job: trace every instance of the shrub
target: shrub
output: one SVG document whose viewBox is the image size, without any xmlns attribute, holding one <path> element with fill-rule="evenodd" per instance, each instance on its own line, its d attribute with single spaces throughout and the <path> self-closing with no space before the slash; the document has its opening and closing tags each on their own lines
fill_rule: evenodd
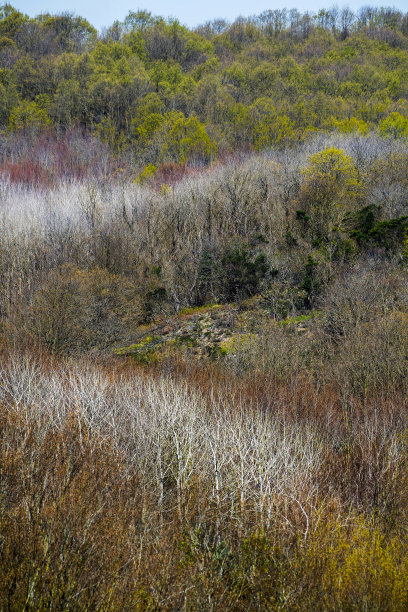
<svg viewBox="0 0 408 612">
<path fill-rule="evenodd" d="M 263 253 L 255 253 L 245 248 L 236 247 L 238 248 L 227 249 L 222 256 L 220 268 L 224 298 L 228 301 L 244 298 L 255 294 L 259 289 L 269 270 L 265 254 Z"/>
<path fill-rule="evenodd" d="M 134 284 L 124 277 L 115 276 L 100 268 L 82 270 L 72 265 L 66 265 L 51 272 L 42 287 L 35 293 L 32 302 L 24 312 L 24 327 L 54 352 L 66 352 L 93 347 L 108 346 L 120 340 L 124 342 L 130 330 L 143 321 L 144 314 L 142 300 Z"/>
</svg>

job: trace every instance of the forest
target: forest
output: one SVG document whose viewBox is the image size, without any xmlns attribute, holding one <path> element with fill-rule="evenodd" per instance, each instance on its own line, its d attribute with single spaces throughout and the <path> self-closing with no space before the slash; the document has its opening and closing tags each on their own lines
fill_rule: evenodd
<svg viewBox="0 0 408 612">
<path fill-rule="evenodd" d="M 31 18 L 8 4 L 0 6 L 0 610 L 207 611 L 406 611 L 408 603 L 408 15 L 391 8 L 327 9 L 314 14 L 279 9 L 229 23 L 220 19 L 192 29 L 140 9 L 100 33 L 82 18 L 68 13 Z"/>
</svg>

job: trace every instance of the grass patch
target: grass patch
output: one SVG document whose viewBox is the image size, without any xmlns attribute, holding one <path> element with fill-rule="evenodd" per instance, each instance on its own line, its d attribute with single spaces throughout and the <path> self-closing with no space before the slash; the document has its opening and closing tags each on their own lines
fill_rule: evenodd
<svg viewBox="0 0 408 612">
<path fill-rule="evenodd" d="M 213 310 L 219 308 L 221 308 L 222 304 L 209 304 L 201 306 L 184 308 L 185 309 L 180 310 L 179 314 L 182 315 L 190 315 L 199 313 L 204 312 L 208 310 Z"/>
</svg>

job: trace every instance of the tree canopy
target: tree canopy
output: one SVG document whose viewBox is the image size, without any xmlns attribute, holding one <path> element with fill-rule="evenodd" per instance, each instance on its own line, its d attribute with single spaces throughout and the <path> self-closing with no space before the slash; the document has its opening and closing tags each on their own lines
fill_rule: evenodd
<svg viewBox="0 0 408 612">
<path fill-rule="evenodd" d="M 408 15 L 394 9 L 365 7 L 355 14 L 348 9 L 324 9 L 315 14 L 293 10 L 271 10 L 247 19 L 240 18 L 231 24 L 218 19 L 191 30 L 176 20 L 154 16 L 147 10 L 131 11 L 123 21 L 116 21 L 100 34 L 87 20 L 72 14 L 41 14 L 32 19 L 9 4 L 0 6 L 0 129 L 7 131 L 55 129 L 61 131 L 76 125 L 98 136 L 116 150 L 131 150 L 143 165 L 156 164 L 163 160 L 204 164 L 221 151 L 256 150 L 299 143 L 312 133 L 326 131 L 362 134 L 377 131 L 385 138 L 407 137 L 408 130 Z"/>
</svg>

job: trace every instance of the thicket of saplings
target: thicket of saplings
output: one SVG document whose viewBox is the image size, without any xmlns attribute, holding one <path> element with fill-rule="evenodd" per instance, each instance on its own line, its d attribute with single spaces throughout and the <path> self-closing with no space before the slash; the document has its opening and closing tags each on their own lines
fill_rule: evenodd
<svg viewBox="0 0 408 612">
<path fill-rule="evenodd" d="M 408 154 L 405 141 L 331 134 L 319 137 L 295 149 L 243 156 L 186 174 L 181 181 L 165 185 L 154 175 L 141 184 L 97 175 L 33 189 L 8 180 L 1 183 L 0 273 L 1 277 L 0 460 L 0 607 L 5 609 L 202 610 L 405 610 L 408 605 L 408 452 L 407 415 L 408 331 L 407 238 Z M 231 309 L 231 327 L 237 312 L 252 309 L 251 327 L 241 348 L 199 360 L 185 352 L 145 366 L 113 355 L 112 349 L 131 343 L 142 327 L 175 317 L 183 308 L 217 303 Z"/>
</svg>

